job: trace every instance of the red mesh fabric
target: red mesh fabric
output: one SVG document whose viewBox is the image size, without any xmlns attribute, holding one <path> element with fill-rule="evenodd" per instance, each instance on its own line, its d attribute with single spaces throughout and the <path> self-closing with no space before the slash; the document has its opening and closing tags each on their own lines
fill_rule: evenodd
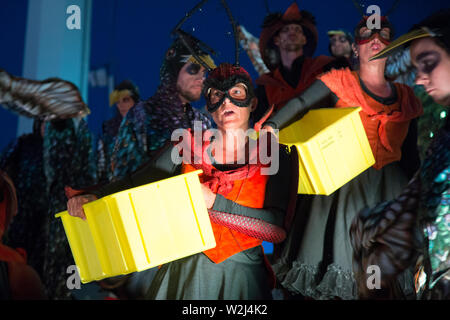
<svg viewBox="0 0 450 320">
<path fill-rule="evenodd" d="M 212 78 L 216 79 L 220 81 L 224 81 L 228 79 L 233 76 L 241 76 L 251 81 L 251 78 L 249 74 L 243 67 L 237 66 L 227 63 L 222 63 L 216 68 L 212 71 L 209 74 L 208 78 Z"/>
<path fill-rule="evenodd" d="M 259 219 L 223 212 L 212 210 L 208 210 L 211 221 L 213 222 L 255 238 L 273 243 L 281 243 L 286 237 L 286 233 L 283 228 L 282 228 Z"/>
</svg>

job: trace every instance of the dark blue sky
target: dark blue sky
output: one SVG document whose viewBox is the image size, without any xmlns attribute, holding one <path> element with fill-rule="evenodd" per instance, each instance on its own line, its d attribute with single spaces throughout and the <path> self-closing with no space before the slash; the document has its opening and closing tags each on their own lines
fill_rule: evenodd
<svg viewBox="0 0 450 320">
<path fill-rule="evenodd" d="M 197 2 L 192 0 L 172 0 L 160 1 L 138 0 L 93 0 L 90 69 L 108 66 L 118 83 L 125 78 L 133 80 L 139 86 L 143 99 L 153 94 L 159 82 L 159 68 L 165 51 L 171 42 L 169 33 L 186 12 L 190 10 Z M 22 75 L 23 53 L 28 2 L 34 0 L 0 0 L 0 42 L 2 46 L 0 53 L 0 67 L 16 75 Z M 234 62 L 234 43 L 231 26 L 224 10 L 219 0 L 210 0 L 204 7 L 202 11 L 197 13 L 185 24 L 183 28 L 208 44 L 220 53 L 215 62 Z M 328 54 L 327 30 L 337 28 L 352 30 L 361 17 L 351 0 L 331 1 L 331 0 L 297 1 L 300 8 L 312 12 L 316 18 L 319 35 L 319 43 L 315 55 Z M 271 11 L 284 11 L 294 1 L 290 0 L 227 0 L 238 23 L 243 25 L 253 34 L 259 36 L 261 24 L 267 12 L 266 3 Z M 447 2 L 434 0 L 422 1 L 414 1 L 400 0 L 396 9 L 390 16 L 398 35 L 406 31 L 415 23 L 441 8 L 448 7 Z M 96 133 L 99 129 L 101 122 L 112 114 L 108 106 L 108 89 L 90 88 L 88 103 L 92 113 L 89 117 L 89 125 Z M 0 145 L 1 150 L 15 136 L 17 117 L 0 109 L 0 124 L 1 128 Z M 365 7 L 375 4 L 380 6 L 383 15 L 397 0 L 361 1 Z M 255 77 L 256 73 L 244 51 L 241 51 L 241 64 Z"/>
</svg>

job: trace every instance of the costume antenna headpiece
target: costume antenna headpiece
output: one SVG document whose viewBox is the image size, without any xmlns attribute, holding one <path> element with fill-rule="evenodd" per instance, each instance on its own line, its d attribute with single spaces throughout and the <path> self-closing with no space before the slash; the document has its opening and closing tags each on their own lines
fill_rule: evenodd
<svg viewBox="0 0 450 320">
<path fill-rule="evenodd" d="M 172 35 L 178 35 L 185 46 L 206 70 L 212 71 L 211 67 L 200 57 L 196 53 L 192 48 L 186 39 L 187 34 L 185 31 L 181 30 L 181 26 L 198 10 L 209 0 L 202 0 L 189 11 L 180 21 L 172 31 Z M 225 0 L 220 0 L 225 9 L 229 18 L 233 28 L 233 32 L 235 40 L 235 65 L 239 66 L 239 41 L 238 34 L 237 25 L 233 17 L 230 9 L 227 4 Z M 199 44 L 215 55 L 215 53 L 212 49 L 202 42 L 199 43 Z"/>
<path fill-rule="evenodd" d="M 368 15 L 364 13 L 359 2 L 356 0 L 352 0 L 355 7 L 359 12 L 362 18 L 354 30 L 355 42 L 358 44 L 366 43 L 364 41 L 370 40 L 370 37 L 362 41 L 360 36 L 359 31 L 362 27 L 367 25 L 367 21 L 369 17 Z M 382 28 L 388 28 L 390 31 L 389 39 L 386 39 L 386 44 L 393 40 L 394 34 L 394 26 L 389 21 L 388 17 L 396 8 L 401 0 L 396 0 L 391 7 L 384 16 L 380 14 L 381 21 L 381 29 L 376 29 L 379 33 Z M 381 36 L 380 40 L 383 41 Z M 372 34 L 373 36 L 373 29 Z"/>
<path fill-rule="evenodd" d="M 231 25 L 232 25 L 235 42 L 235 65 L 238 66 L 239 66 L 239 39 L 236 22 L 235 21 L 233 17 L 230 9 L 227 4 L 225 0 L 221 0 L 222 4 L 224 7 L 230 20 Z"/>
<path fill-rule="evenodd" d="M 269 5 L 267 0 L 264 0 L 265 5 L 267 14 L 271 14 L 270 13 Z"/>
</svg>

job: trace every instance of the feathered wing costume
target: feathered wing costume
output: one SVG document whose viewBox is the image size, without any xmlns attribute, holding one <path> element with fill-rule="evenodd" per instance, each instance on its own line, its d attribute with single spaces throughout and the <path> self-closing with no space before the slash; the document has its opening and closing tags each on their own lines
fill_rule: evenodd
<svg viewBox="0 0 450 320">
<path fill-rule="evenodd" d="M 350 236 L 353 249 L 353 269 L 358 287 L 358 298 L 363 299 L 393 299 L 399 296 L 400 292 L 395 280 L 400 273 L 412 264 L 417 257 L 415 249 L 415 242 L 413 237 L 416 220 L 416 213 L 419 201 L 420 187 L 419 179 L 415 177 L 402 194 L 394 200 L 381 203 L 371 210 L 367 208 L 362 210 L 357 218 L 353 220 L 350 230 Z M 381 270 L 379 275 L 374 276 L 380 276 L 378 288 L 370 285 L 372 275 L 370 266 L 377 266 Z"/>
<path fill-rule="evenodd" d="M 70 82 L 57 78 L 51 78 L 41 81 L 32 80 L 13 76 L 4 70 L 0 69 L 0 102 L 6 109 L 25 116 L 33 118 L 39 118 L 47 120 L 58 118 L 63 119 L 77 117 L 82 117 L 90 113 L 89 109 L 83 101 L 79 92 L 75 85 Z"/>
<path fill-rule="evenodd" d="M 401 50 L 393 54 L 387 58 L 386 64 L 385 75 L 391 80 L 396 82 L 403 83 L 409 86 L 414 87 L 415 83 L 414 82 L 416 74 L 416 70 L 412 63 L 410 58 L 410 54 L 409 50 Z"/>
</svg>

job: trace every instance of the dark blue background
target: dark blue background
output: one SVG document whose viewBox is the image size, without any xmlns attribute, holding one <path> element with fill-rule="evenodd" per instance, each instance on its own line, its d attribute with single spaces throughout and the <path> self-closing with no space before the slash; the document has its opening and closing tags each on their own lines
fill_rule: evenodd
<svg viewBox="0 0 450 320">
<path fill-rule="evenodd" d="M 169 34 L 177 23 L 197 2 L 193 0 L 186 1 L 178 0 L 155 1 L 141 0 L 93 0 L 92 11 L 91 46 L 90 68 L 94 69 L 106 66 L 118 82 L 126 78 L 133 80 L 139 86 L 143 99 L 153 94 L 159 82 L 159 68 L 165 51 L 171 42 Z M 15 75 L 22 75 L 23 56 L 28 2 L 34 0 L 0 0 L 0 67 Z M 215 62 L 234 61 L 234 43 L 231 26 L 219 0 L 210 0 L 201 11 L 196 13 L 184 26 L 185 30 L 190 32 L 220 52 Z M 320 1 L 297 1 L 301 9 L 307 9 L 315 15 L 319 34 L 319 44 L 315 54 L 328 54 L 328 41 L 325 31 L 341 27 L 351 31 L 361 17 L 351 0 L 334 1 L 330 0 Z M 266 3 L 271 11 L 284 11 L 293 2 L 289 0 L 228 0 L 236 20 L 255 35 L 259 36 L 261 23 L 267 12 Z M 390 16 L 398 35 L 408 30 L 412 25 L 440 8 L 448 6 L 446 1 L 429 0 L 425 1 L 414 1 L 400 0 L 396 9 Z M 89 125 L 96 134 L 99 130 L 101 122 L 113 114 L 108 106 L 108 89 L 98 88 L 89 88 L 88 103 L 92 112 L 88 119 Z M 17 126 L 17 116 L 0 108 L 0 150 L 15 137 Z M 379 5 L 385 14 L 397 0 L 368 1 L 359 1 L 366 7 L 372 4 Z M 241 64 L 255 77 L 257 76 L 246 54 L 241 51 Z"/>
</svg>

